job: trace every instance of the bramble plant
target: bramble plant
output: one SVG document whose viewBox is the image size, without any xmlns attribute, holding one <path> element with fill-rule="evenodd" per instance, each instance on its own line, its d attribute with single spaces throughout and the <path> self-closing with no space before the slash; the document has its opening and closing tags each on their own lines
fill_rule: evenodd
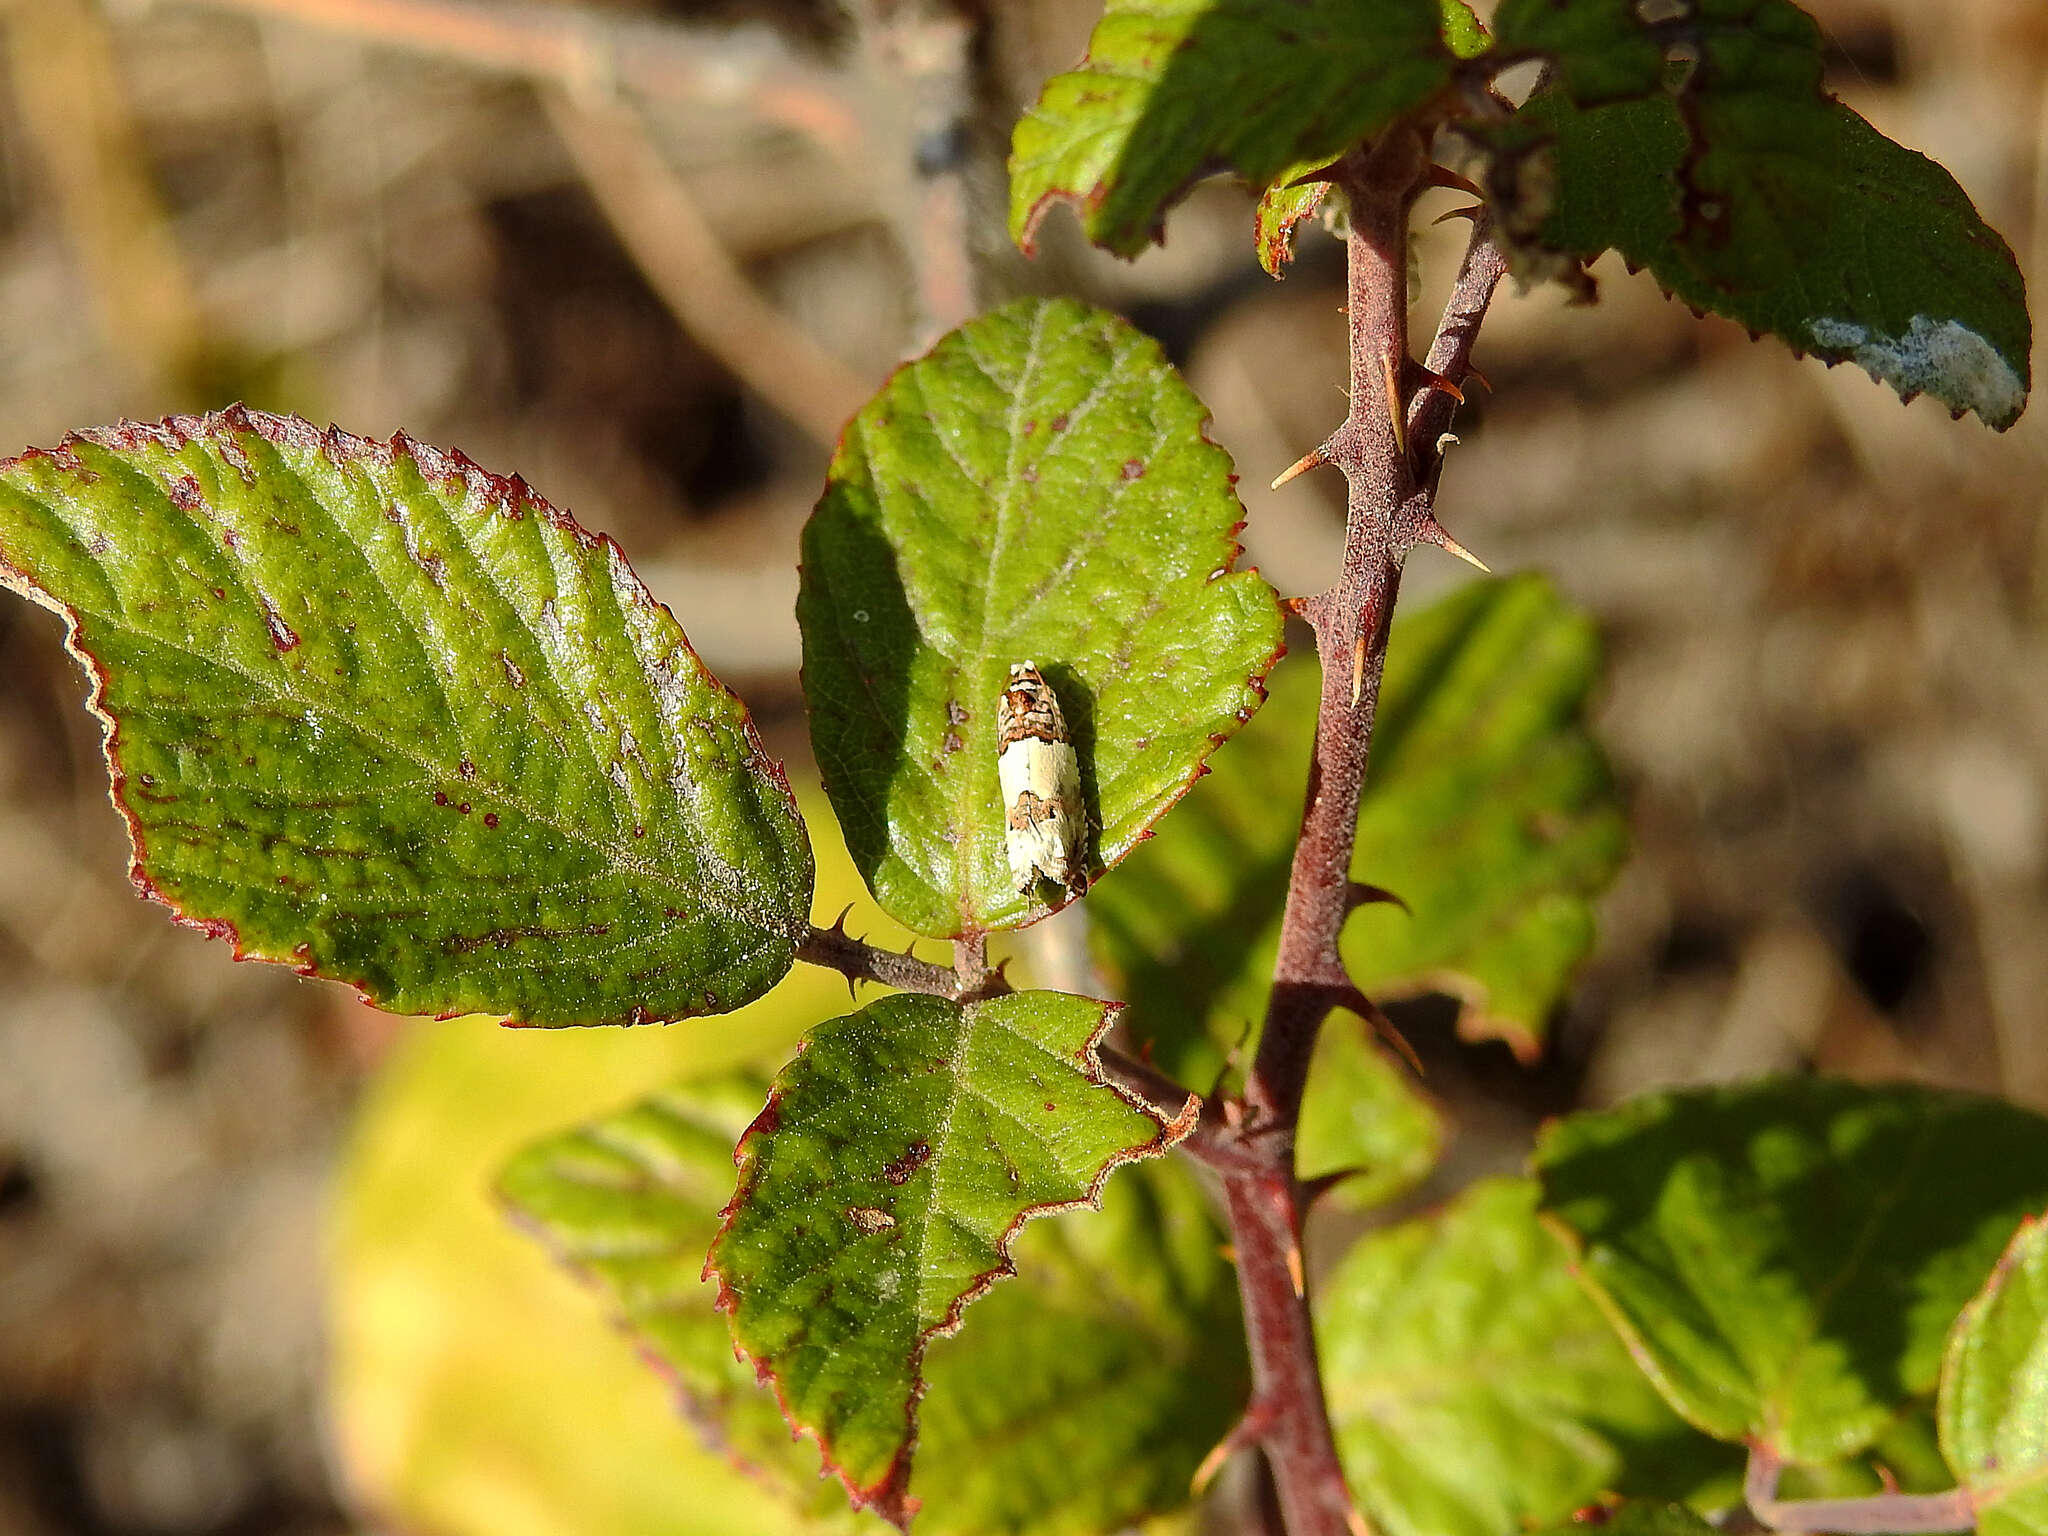
<svg viewBox="0 0 2048 1536">
<path fill-rule="evenodd" d="M 402 436 L 380 443 L 245 409 L 83 432 L 0 465 L 0 574 L 69 621 L 144 891 L 237 952 L 351 983 L 384 1008 L 550 1026 L 684 1021 L 758 1000 L 800 962 L 888 990 L 815 1027 L 778 1071 L 699 1078 L 529 1148 L 502 1172 L 510 1209 L 609 1296 L 710 1437 L 819 1519 L 846 1505 L 936 1531 L 1111 1531 L 1189 1503 L 1233 1451 L 1258 1454 L 1293 1535 L 1492 1536 L 1581 1516 L 1681 1536 L 1731 1504 L 1777 1531 L 2048 1530 L 2048 1119 L 1990 1099 L 1806 1079 L 1662 1095 L 1552 1125 L 1526 1178 L 1482 1182 L 1437 1213 L 1371 1232 L 1320 1273 L 1301 1254 L 1311 1201 L 1371 1209 L 1416 1188 L 1438 1155 L 1437 1112 L 1386 1054 L 1377 995 L 1452 988 L 1474 1033 L 1535 1057 L 1623 852 L 1622 812 L 1580 715 L 1598 666 L 1590 625 L 1532 576 L 1477 583 L 1394 626 L 1402 561 L 1418 543 L 1461 553 L 1434 510 L 1448 431 L 1492 292 L 1507 273 L 1590 289 L 1585 264 L 1612 248 L 1685 303 L 2006 429 L 2027 400 L 2030 332 L 2018 266 L 1952 178 L 1823 93 L 1818 27 L 1789 0 L 1503 0 L 1486 28 L 1460 0 L 1112 0 L 1081 66 L 1048 82 L 1013 139 L 1010 231 L 1022 246 L 1061 200 L 1098 246 L 1135 255 L 1196 176 L 1223 168 L 1263 190 L 1255 240 L 1276 277 L 1304 218 L 1330 219 L 1348 247 L 1350 414 L 1293 472 L 1334 465 L 1350 487 L 1344 557 L 1325 591 L 1285 600 L 1235 559 L 1242 509 L 1201 405 L 1147 337 L 1075 301 L 1020 300 L 958 327 L 895 375 L 847 425 L 802 544 L 803 683 L 817 765 L 855 867 L 888 917 L 953 949 L 943 966 L 813 921 L 813 847 L 784 771 L 620 553 L 522 484 Z M 1407 331 L 1410 206 L 1442 185 L 1472 194 L 1472 235 L 1439 329 L 1419 360 Z M 989 938 L 1045 919 L 1084 889 L 1103 997 L 1029 988 L 989 961 Z M 1312 630 L 1320 674 L 1281 659 L 1286 614 Z M 1093 1218 L 1023 1230 L 1030 1217 L 1088 1204 Z"/>
</svg>

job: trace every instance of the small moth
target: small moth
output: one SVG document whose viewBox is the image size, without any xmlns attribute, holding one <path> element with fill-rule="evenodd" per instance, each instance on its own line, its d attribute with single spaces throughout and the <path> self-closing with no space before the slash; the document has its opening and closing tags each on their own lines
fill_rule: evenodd
<svg viewBox="0 0 2048 1536">
<path fill-rule="evenodd" d="M 997 710 L 998 777 L 1006 813 L 1006 848 L 1012 877 L 1019 891 L 1030 898 L 1041 878 L 1055 881 L 1077 896 L 1086 886 L 1085 827 L 1078 763 L 1056 695 L 1031 661 L 1013 664 Z"/>
</svg>

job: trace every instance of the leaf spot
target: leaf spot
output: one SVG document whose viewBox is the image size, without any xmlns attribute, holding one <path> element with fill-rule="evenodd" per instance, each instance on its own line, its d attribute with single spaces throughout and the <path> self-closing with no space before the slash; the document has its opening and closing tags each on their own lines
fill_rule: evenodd
<svg viewBox="0 0 2048 1536">
<path fill-rule="evenodd" d="M 1125 460 L 1121 467 L 1121 478 L 1126 481 L 1134 481 L 1142 478 L 1145 473 L 1145 467 L 1142 461 L 1134 457 Z"/>
<path fill-rule="evenodd" d="M 266 622 L 274 648 L 281 654 L 294 650 L 300 643 L 300 638 L 289 626 L 275 608 L 266 601 L 264 607 Z"/>
<path fill-rule="evenodd" d="M 890 1184 L 900 1186 L 908 1181 L 931 1156 L 931 1149 L 928 1143 L 920 1140 L 911 1142 L 903 1155 L 887 1164 L 883 1170 L 883 1175 Z"/>
<path fill-rule="evenodd" d="M 494 812 L 486 812 L 483 818 L 483 823 L 487 828 L 494 829 L 499 825 L 499 816 Z"/>
<path fill-rule="evenodd" d="M 849 1207 L 846 1211 L 846 1218 L 864 1235 L 871 1235 L 888 1230 L 896 1226 L 895 1218 L 885 1211 L 877 1208 L 863 1207 Z"/>
<path fill-rule="evenodd" d="M 197 478 L 185 474 L 172 481 L 167 490 L 171 502 L 181 510 L 188 512 L 198 512 L 205 504 Z"/>
</svg>

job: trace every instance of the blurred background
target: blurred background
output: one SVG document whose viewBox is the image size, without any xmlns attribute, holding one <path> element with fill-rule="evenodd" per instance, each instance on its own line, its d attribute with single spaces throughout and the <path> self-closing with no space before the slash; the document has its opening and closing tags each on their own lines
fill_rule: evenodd
<svg viewBox="0 0 2048 1536">
<path fill-rule="evenodd" d="M 898 360 L 974 309 L 1023 291 L 1072 291 L 1130 315 L 1182 362 L 1243 474 L 1249 554 L 1285 593 L 1321 586 L 1342 532 L 1335 474 L 1262 488 L 1342 416 L 1341 251 L 1311 228 L 1284 283 L 1256 270 L 1244 193 L 1205 186 L 1172 217 L 1166 246 L 1127 266 L 1088 254 L 1057 211 L 1028 266 L 1001 237 L 1007 129 L 1044 75 L 1078 58 L 1095 15 L 1085 0 L 632 3 L 619 0 L 0 0 L 0 453 L 53 443 L 67 428 L 245 401 L 382 436 L 401 428 L 528 481 L 620 544 L 811 789 L 796 682 L 795 545 L 838 425 Z M 1540 1116 L 1662 1085 L 1798 1067 L 1977 1088 L 2048 1108 L 2048 426 L 2038 409 L 2003 437 L 1665 302 L 1651 282 L 1603 262 L 1596 308 L 1503 291 L 1475 356 L 1493 386 L 1462 413 L 1439 512 L 1496 571 L 1541 568 L 1600 621 L 1611 656 L 1596 723 L 1630 799 L 1636 853 L 1603 909 L 1603 940 L 1541 1066 L 1456 1042 L 1442 1007 L 1405 1018 L 1460 1126 L 1437 1190 L 1518 1161 Z M 708 1529 L 711 1513 L 597 1518 L 590 1493 L 539 1488 L 545 1424 L 432 1462 L 427 1432 L 478 1412 L 475 1361 L 512 1343 L 585 1361 L 593 1429 L 639 1413 L 611 1442 L 688 1462 L 688 1437 L 589 1301 L 499 1228 L 480 1187 L 502 1149 L 740 1045 L 651 1030 L 596 1041 L 386 1019 L 340 989 L 245 965 L 133 897 L 80 675 L 48 614 L 0 602 L 0 1534 Z M 1832 37 L 1830 87 L 1892 136 L 1946 164 L 2048 289 L 2048 13 L 2034 0 L 1809 0 Z M 1417 329 L 1436 314 L 1463 234 L 1457 222 L 1420 241 Z M 1403 596 L 1423 600 L 1464 569 L 1420 550 Z"/>
</svg>

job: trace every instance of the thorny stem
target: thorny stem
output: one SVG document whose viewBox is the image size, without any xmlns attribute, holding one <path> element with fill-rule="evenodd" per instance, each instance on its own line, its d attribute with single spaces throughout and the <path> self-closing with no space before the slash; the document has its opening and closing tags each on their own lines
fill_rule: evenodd
<svg viewBox="0 0 2048 1536">
<path fill-rule="evenodd" d="M 1745 1499 L 1753 1516 L 1768 1530 L 1790 1533 L 1840 1533 L 1844 1536 L 1874 1536 L 1878 1533 L 1931 1533 L 1969 1530 L 1976 1525 L 1979 1517 L 1967 1490 L 1960 1488 L 1929 1496 L 1892 1493 L 1859 1498 L 1799 1500 L 1777 1500 L 1776 1489 L 1784 1463 L 1766 1446 L 1752 1444 L 1745 1479 Z"/>
<path fill-rule="evenodd" d="M 696 104 L 797 129 L 833 152 L 851 156 L 861 138 L 859 117 L 834 71 L 802 60 L 769 28 L 702 28 L 524 0 L 198 0 L 213 9 L 297 22 L 558 84 L 574 93 L 603 96 L 613 87 L 663 102 Z"/>
<path fill-rule="evenodd" d="M 1427 164 L 1419 137 L 1398 131 L 1342 162 L 1335 174 L 1351 205 L 1348 249 L 1351 411 L 1316 456 L 1346 473 L 1349 494 L 1343 563 L 1336 585 L 1298 605 L 1315 633 L 1323 684 L 1303 824 L 1292 867 L 1272 994 L 1241 1105 L 1210 1099 L 1181 1148 L 1220 1174 L 1232 1233 L 1254 1375 L 1252 1403 L 1226 1446 L 1257 1444 L 1265 1454 L 1289 1536 L 1362 1536 L 1367 1527 L 1350 1502 L 1327 1414 L 1304 1278 L 1300 1223 L 1307 1192 L 1294 1175 L 1295 1134 L 1310 1061 L 1322 1021 L 1338 1005 L 1373 1011 L 1346 974 L 1337 945 L 1347 913 L 1386 894 L 1350 879 L 1350 866 L 1391 617 L 1405 553 L 1417 543 L 1445 541 L 1432 509 L 1440 462 L 1436 441 L 1449 424 L 1455 396 L 1430 387 L 1410 399 L 1405 272 L 1409 206 Z M 999 973 L 988 970 L 982 937 L 956 942 L 954 969 L 872 948 L 835 928 L 813 930 L 798 956 L 858 978 L 959 999 L 1007 989 Z M 1471 348 L 1505 264 L 1478 224 L 1426 365 L 1437 376 L 1459 384 L 1467 373 Z M 1098 1055 L 1111 1078 L 1168 1114 L 1185 1103 L 1184 1090 L 1148 1065 L 1105 1048 Z"/>
<path fill-rule="evenodd" d="M 1293 1172 L 1296 1125 L 1317 1033 L 1332 1007 L 1360 1000 L 1339 956 L 1338 938 L 1355 898 L 1350 865 L 1389 628 L 1405 554 L 1415 543 L 1443 538 L 1432 514 L 1437 437 L 1449 423 L 1450 394 L 1429 389 L 1411 406 L 1404 383 L 1411 370 L 1406 318 L 1408 207 L 1427 166 L 1420 137 L 1398 130 L 1337 166 L 1335 178 L 1349 201 L 1348 288 L 1351 411 L 1320 453 L 1348 477 L 1347 534 L 1337 584 L 1299 605 L 1315 633 L 1323 683 L 1304 816 L 1292 868 L 1271 998 L 1246 1085 L 1241 1123 L 1225 1131 L 1204 1158 L 1221 1168 L 1254 1372 L 1250 1421 L 1269 1461 L 1290 1536 L 1356 1536 L 1365 1526 L 1351 1504 L 1331 1434 L 1305 1290 L 1300 1240 L 1304 1193 Z M 1492 248 L 1477 231 L 1428 365 L 1453 382 L 1463 377 L 1473 338 L 1500 273 Z"/>
<path fill-rule="evenodd" d="M 871 945 L 846 933 L 842 921 L 829 928 L 813 928 L 797 949 L 797 957 L 811 964 L 839 971 L 849 982 L 870 981 L 902 990 L 958 999 L 962 995 L 961 976 L 952 968 L 923 960 L 908 952 L 901 954 Z"/>
</svg>

